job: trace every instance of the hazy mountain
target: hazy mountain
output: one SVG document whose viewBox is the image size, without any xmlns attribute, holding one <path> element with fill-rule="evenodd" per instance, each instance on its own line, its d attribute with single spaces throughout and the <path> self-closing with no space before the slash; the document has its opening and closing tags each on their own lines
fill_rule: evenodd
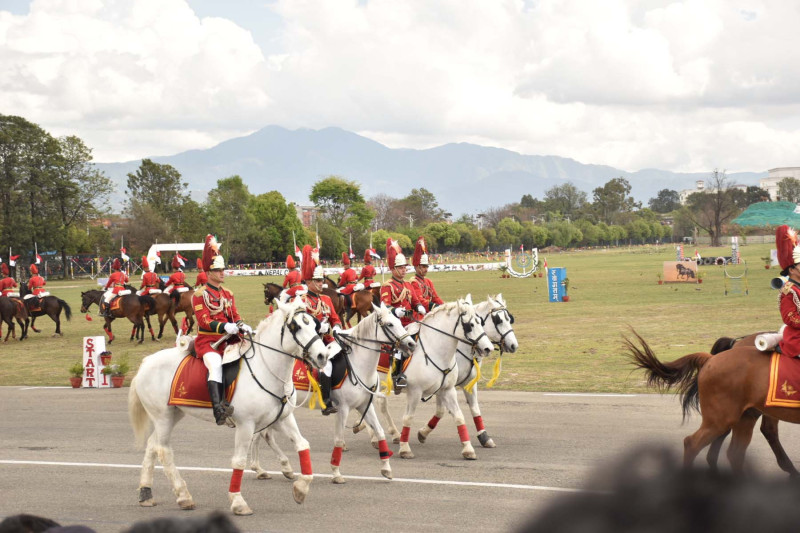
<svg viewBox="0 0 800 533">
<path fill-rule="evenodd" d="M 276 189 L 289 200 L 301 204 L 309 204 L 308 196 L 314 183 L 324 176 L 335 174 L 360 183 L 365 199 L 381 192 L 396 197 L 404 197 L 413 188 L 425 187 L 436 195 L 441 207 L 457 216 L 464 212 L 471 214 L 519 200 L 525 193 L 539 198 L 554 185 L 570 181 L 592 198 L 592 190 L 617 177 L 623 176 L 632 184 L 632 194 L 645 205 L 660 190 L 666 188 L 678 190 L 693 188 L 697 180 L 706 180 L 710 173 L 681 173 L 652 169 L 629 172 L 602 165 L 583 164 L 572 159 L 554 156 L 524 155 L 508 150 L 465 143 L 449 144 L 425 150 L 391 149 L 367 138 L 338 128 L 289 130 L 275 126 L 269 126 L 248 136 L 232 139 L 205 150 L 193 150 L 166 157 L 152 157 L 154 161 L 174 166 L 189 184 L 193 197 L 201 201 L 221 178 L 239 174 L 254 195 Z M 117 204 L 121 203 L 126 185 L 126 174 L 139 168 L 140 160 L 126 162 L 97 164 L 118 184 Z M 755 185 L 768 172 L 728 173 L 733 183 Z"/>
</svg>

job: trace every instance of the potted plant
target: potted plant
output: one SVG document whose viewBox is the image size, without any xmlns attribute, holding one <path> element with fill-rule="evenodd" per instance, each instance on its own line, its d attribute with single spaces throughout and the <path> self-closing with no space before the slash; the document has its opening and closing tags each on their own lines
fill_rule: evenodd
<svg viewBox="0 0 800 533">
<path fill-rule="evenodd" d="M 122 386 L 124 382 L 125 375 L 129 370 L 129 366 L 126 360 L 122 360 L 118 363 L 113 363 L 103 368 L 101 373 L 111 376 L 112 385 L 114 388 L 118 388 Z"/>
<path fill-rule="evenodd" d="M 84 367 L 81 362 L 77 362 L 69 368 L 70 378 L 70 382 L 73 388 L 80 388 L 82 384 L 84 369 Z"/>
<path fill-rule="evenodd" d="M 770 255 L 768 255 L 761 258 L 764 262 L 765 269 L 770 269 L 772 261 L 772 259 Z"/>
<path fill-rule="evenodd" d="M 697 278 L 697 283 L 701 283 L 703 282 L 703 278 L 704 276 L 702 272 L 698 271 L 697 272 L 696 276 Z"/>
<path fill-rule="evenodd" d="M 506 265 L 502 265 L 498 268 L 501 272 L 501 278 L 509 278 L 510 276 L 508 273 L 508 266 Z"/>
<path fill-rule="evenodd" d="M 568 302 L 569 300 L 569 295 L 567 294 L 569 285 L 569 277 L 564 277 L 561 283 L 563 285 L 565 293 L 562 297 L 562 301 L 564 302 Z"/>
<path fill-rule="evenodd" d="M 658 273 L 657 271 L 657 276 L 658 284 L 661 285 L 663 284 L 663 273 L 659 271 Z"/>
<path fill-rule="evenodd" d="M 99 354 L 102 366 L 108 366 L 112 356 L 112 353 L 109 351 L 104 351 Z"/>
</svg>

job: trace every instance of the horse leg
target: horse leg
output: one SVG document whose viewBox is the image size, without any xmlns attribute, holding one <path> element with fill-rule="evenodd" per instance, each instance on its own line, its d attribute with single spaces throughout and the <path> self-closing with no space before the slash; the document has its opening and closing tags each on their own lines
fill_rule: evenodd
<svg viewBox="0 0 800 533">
<path fill-rule="evenodd" d="M 703 420 L 699 429 L 691 435 L 687 436 L 684 440 L 684 468 L 689 469 L 693 465 L 694 460 L 701 450 L 720 436 L 727 434 L 734 422 L 723 423 L 713 419 L 704 413 Z"/>
<path fill-rule="evenodd" d="M 301 435 L 294 415 L 290 414 L 285 418 L 277 423 L 278 427 L 287 437 L 292 442 L 299 457 L 301 471 L 301 475 L 293 482 L 293 496 L 298 505 L 303 503 L 309 491 L 310 484 L 313 480 L 313 474 L 310 453 L 310 447 L 308 441 Z"/>
<path fill-rule="evenodd" d="M 293 480 L 297 477 L 295 473 L 288 458 L 278 444 L 273 431 L 270 429 L 262 433 L 267 443 L 273 451 L 281 464 L 281 472 L 286 479 Z"/>
<path fill-rule="evenodd" d="M 255 427 L 254 420 L 243 421 L 237 420 L 235 439 L 234 453 L 231 462 L 233 471 L 232 472 L 228 495 L 231 506 L 231 511 L 236 515 L 251 515 L 253 512 L 246 502 L 241 493 L 241 482 L 243 471 L 246 467 L 247 459 L 247 453 L 251 443 Z"/>
<path fill-rule="evenodd" d="M 61 325 L 60 320 L 60 316 L 61 310 L 59 306 L 58 312 L 54 312 L 51 314 L 49 314 L 50 318 L 54 321 L 56 325 L 56 329 L 54 335 L 55 336 L 62 336 L 62 334 L 60 326 Z"/>
<path fill-rule="evenodd" d="M 464 394 L 471 412 L 477 433 L 477 437 L 482 447 L 487 448 L 494 448 L 496 445 L 485 429 L 478 401 L 478 386 L 477 383 L 473 386 L 471 394 L 464 389 Z"/>
<path fill-rule="evenodd" d="M 35 327 L 35 322 L 36 316 L 32 315 L 31 316 L 30 328 L 36 333 L 40 333 L 42 331 L 36 328 Z"/>
<path fill-rule="evenodd" d="M 163 314 L 158 315 L 159 325 L 159 333 L 157 337 L 160 340 L 162 337 L 164 328 L 167 318 L 165 313 L 161 313 Z"/>
<path fill-rule="evenodd" d="M 468 431 L 463 414 L 458 404 L 457 395 L 455 388 L 450 388 L 440 391 L 437 395 L 437 404 L 438 402 L 438 396 L 443 396 L 442 402 L 444 406 L 454 418 L 458 433 L 462 446 L 462 456 L 464 459 L 473 460 L 477 459 L 475 451 L 471 443 Z"/>
<path fill-rule="evenodd" d="M 436 404 L 435 413 L 426 425 L 418 430 L 418 439 L 420 443 L 425 443 L 428 436 L 436 427 L 441 418 L 443 417 L 446 411 L 439 395 L 436 395 Z"/>
<path fill-rule="evenodd" d="M 388 479 L 393 479 L 392 469 L 389 460 L 393 454 L 388 447 L 384 431 L 379 422 L 378 417 L 373 405 L 371 403 L 364 418 L 366 423 L 371 427 L 378 440 L 379 457 L 381 461 L 381 474 Z"/>
<path fill-rule="evenodd" d="M 146 314 L 145 317 L 148 329 L 151 335 L 151 339 L 152 341 L 156 341 L 156 339 L 153 328 L 151 324 L 150 317 L 150 315 Z M 142 336 L 144 336 L 144 333 L 142 333 Z"/>
<path fill-rule="evenodd" d="M 177 502 L 180 508 L 184 510 L 191 510 L 195 508 L 195 504 L 185 482 L 179 472 L 174 462 L 174 454 L 169 442 L 172 430 L 176 421 L 173 417 L 166 417 L 154 423 L 154 433 L 155 439 L 153 442 L 159 460 L 163 467 L 166 476 L 172 485 L 173 491 L 177 497 Z"/>
<path fill-rule="evenodd" d="M 176 335 L 177 335 L 178 331 L 178 326 L 176 318 L 176 314 L 174 310 L 171 310 L 168 315 L 168 317 Z"/>
<path fill-rule="evenodd" d="M 344 428 L 350 408 L 345 402 L 339 401 L 339 408 L 334 426 L 334 446 L 331 457 L 332 481 L 335 484 L 344 484 L 347 480 L 341 475 L 340 468 L 340 464 L 345 443 L 344 440 Z"/>
<path fill-rule="evenodd" d="M 718 458 L 724 441 L 730 432 L 730 429 L 712 441 L 707 452 L 706 460 L 711 472 L 716 473 L 718 470 Z"/>
<path fill-rule="evenodd" d="M 746 450 L 751 441 L 754 427 L 758 417 L 745 413 L 737 423 L 733 426 L 732 431 L 731 442 L 728 448 L 727 453 L 728 459 L 731 465 L 733 472 L 738 475 L 742 474 Z"/>
<path fill-rule="evenodd" d="M 187 315 L 188 321 L 187 331 L 186 332 L 187 334 L 191 332 L 195 323 L 194 315 L 193 313 L 189 315 Z"/>
<path fill-rule="evenodd" d="M 142 465 L 142 470 L 140 475 L 139 492 L 139 505 L 143 507 L 152 507 L 156 505 L 152 495 L 153 477 L 155 464 L 157 457 L 157 438 L 154 432 L 149 436 Z"/>
<path fill-rule="evenodd" d="M 113 342 L 114 338 L 111 327 L 111 321 L 107 318 L 106 318 L 104 327 L 103 328 L 109 337 L 108 344 L 110 344 Z"/>
<path fill-rule="evenodd" d="M 800 472 L 795 467 L 783 448 L 780 442 L 778 434 L 778 427 L 779 419 L 764 415 L 762 419 L 761 428 L 761 432 L 767 440 L 776 458 L 781 469 L 786 472 L 792 477 L 800 476 Z"/>
<path fill-rule="evenodd" d="M 248 468 L 257 474 L 257 479 L 271 479 L 271 475 L 265 470 L 261 466 L 259 462 L 259 456 L 258 443 L 262 434 L 267 432 L 265 431 L 252 435 L 248 451 Z"/>
<path fill-rule="evenodd" d="M 410 386 L 406 389 L 407 399 L 407 403 L 405 413 L 402 420 L 402 428 L 400 436 L 400 446 L 399 453 L 401 458 L 406 459 L 411 459 L 415 457 L 411 449 L 409 443 L 410 426 L 417 407 L 421 399 L 420 395 L 416 389 L 413 393 Z"/>
</svg>

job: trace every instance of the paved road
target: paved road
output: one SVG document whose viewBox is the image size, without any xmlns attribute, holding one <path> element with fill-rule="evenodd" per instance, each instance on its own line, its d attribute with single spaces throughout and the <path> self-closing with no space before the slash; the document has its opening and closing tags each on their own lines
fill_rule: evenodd
<svg viewBox="0 0 800 533">
<path fill-rule="evenodd" d="M 411 443 L 417 457 L 412 460 L 393 459 L 394 481 L 382 479 L 378 457 L 365 435 L 351 436 L 341 464 L 347 485 L 333 485 L 328 474 L 332 435 L 331 420 L 304 409 L 297 417 L 302 431 L 311 444 L 315 479 L 306 503 L 299 507 L 292 499 L 290 482 L 279 476 L 261 482 L 248 472 L 243 480 L 242 492 L 256 514 L 233 519 L 242 531 L 295 531 L 373 529 L 388 531 L 453 530 L 510 531 L 564 493 L 582 488 L 598 467 L 612 462 L 633 445 L 666 445 L 679 454 L 683 437 L 697 428 L 700 419 L 696 415 L 682 427 L 679 403 L 673 396 L 641 395 L 603 396 L 481 391 L 484 420 L 498 447 L 494 449 L 477 448 L 478 461 L 462 460 L 456 430 L 446 418 L 425 444 Z M 175 456 L 199 509 L 193 512 L 179 511 L 163 472 L 157 470 L 153 489 L 158 506 L 147 509 L 138 507 L 136 494 L 142 451 L 135 449 L 126 411 L 127 388 L 107 390 L 0 387 L 0 517 L 25 512 L 47 516 L 63 524 L 86 524 L 100 532 L 118 532 L 137 521 L 166 516 L 197 516 L 215 509 L 226 511 L 233 431 L 189 418 L 181 422 L 173 435 Z M 747 456 L 751 467 L 770 473 L 779 473 L 765 441 L 757 434 Z M 784 424 L 780 430 L 789 455 L 800 459 L 799 428 Z M 263 467 L 277 474 L 278 465 L 265 445 L 262 449 Z M 414 428 L 428 420 L 433 408 L 424 406 Z M 404 405 L 393 397 L 392 413 L 399 415 Z M 288 454 L 298 469 L 296 453 Z"/>
</svg>

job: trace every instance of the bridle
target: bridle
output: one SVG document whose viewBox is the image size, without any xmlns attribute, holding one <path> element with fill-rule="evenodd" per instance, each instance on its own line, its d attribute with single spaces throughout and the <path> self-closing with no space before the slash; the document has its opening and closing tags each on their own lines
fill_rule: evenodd
<svg viewBox="0 0 800 533">
<path fill-rule="evenodd" d="M 498 333 L 500 333 L 498 327 L 504 322 L 502 314 L 508 320 L 510 328 L 504 333 L 500 334 L 500 338 L 499 341 L 491 341 L 500 347 L 501 352 L 503 351 L 502 347 L 506 336 L 513 332 L 513 327 L 510 326 L 514 324 L 514 317 L 503 304 L 503 306 L 493 309 L 484 317 L 479 317 L 481 321 L 482 325 L 486 326 L 486 320 L 490 317 Z"/>
</svg>

